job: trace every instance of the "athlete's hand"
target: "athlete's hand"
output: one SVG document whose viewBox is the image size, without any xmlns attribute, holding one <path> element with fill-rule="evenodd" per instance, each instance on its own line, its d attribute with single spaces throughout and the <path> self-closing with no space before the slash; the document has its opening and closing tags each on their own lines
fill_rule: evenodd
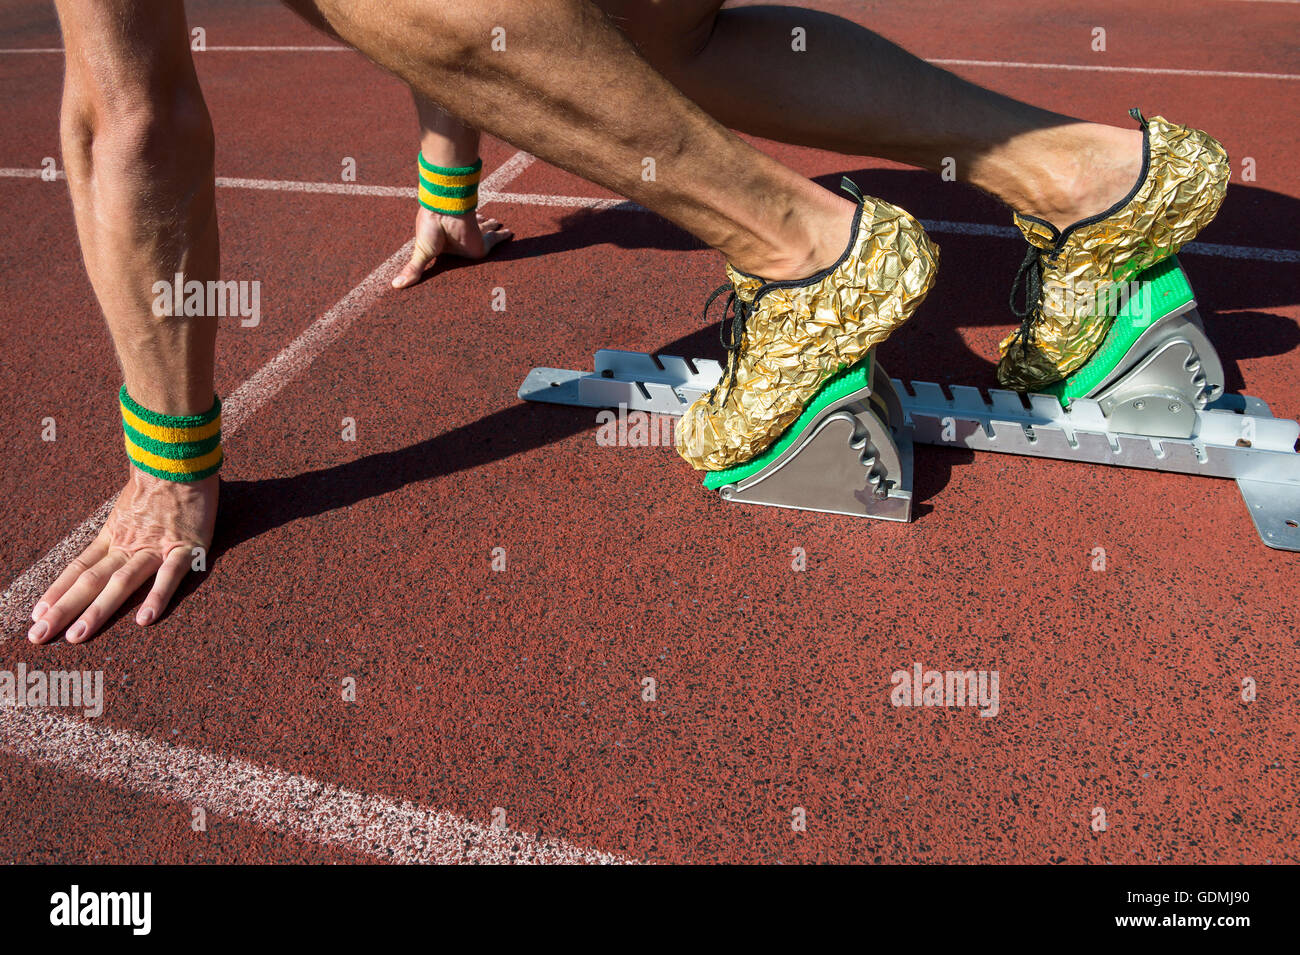
<svg viewBox="0 0 1300 955">
<path fill-rule="evenodd" d="M 143 583 L 156 574 L 153 585 L 134 618 L 143 627 L 157 621 L 194 560 L 194 547 L 208 548 L 212 540 L 217 510 L 219 480 L 216 475 L 194 483 L 177 483 L 156 478 L 132 467 L 130 478 L 100 533 L 88 548 L 70 564 L 34 607 L 29 639 L 36 643 L 48 643 L 67 627 L 67 641 L 78 644 L 92 636 Z"/>
<path fill-rule="evenodd" d="M 454 216 L 434 213 L 421 206 L 417 215 L 414 247 L 411 260 L 392 282 L 393 287 L 402 288 L 415 284 L 439 255 L 450 254 L 472 259 L 483 259 L 496 246 L 512 237 L 513 233 L 497 220 L 475 212 Z"/>
</svg>

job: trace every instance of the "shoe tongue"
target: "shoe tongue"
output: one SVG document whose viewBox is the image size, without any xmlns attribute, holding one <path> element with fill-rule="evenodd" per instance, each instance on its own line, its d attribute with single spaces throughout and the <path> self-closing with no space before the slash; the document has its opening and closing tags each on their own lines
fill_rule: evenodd
<svg viewBox="0 0 1300 955">
<path fill-rule="evenodd" d="M 726 268 L 726 273 L 736 292 L 737 297 L 743 302 L 752 303 L 758 290 L 765 284 L 763 279 L 740 272 L 728 264 Z"/>
<path fill-rule="evenodd" d="M 1051 249 L 1059 237 L 1059 232 L 1052 226 L 1044 222 L 1023 217 L 1017 213 L 1013 213 L 1013 219 L 1015 224 L 1020 230 L 1029 244 L 1042 249 Z"/>
</svg>

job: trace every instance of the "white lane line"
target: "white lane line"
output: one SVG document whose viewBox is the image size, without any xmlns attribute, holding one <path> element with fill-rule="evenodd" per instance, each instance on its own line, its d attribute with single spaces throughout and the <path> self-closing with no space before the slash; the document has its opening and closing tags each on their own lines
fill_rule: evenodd
<svg viewBox="0 0 1300 955">
<path fill-rule="evenodd" d="M 223 403 L 223 432 L 226 437 L 233 436 L 251 416 L 293 379 L 302 374 L 320 354 L 352 325 L 388 287 L 393 273 L 408 261 L 413 240 L 395 252 L 330 309 L 229 395 Z M 30 609 L 68 563 L 92 541 L 113 507 L 115 497 L 106 502 L 39 560 L 16 577 L 0 597 L 0 643 L 11 638 L 21 629 L 25 631 Z M 535 158 L 521 150 L 486 177 L 484 181 L 502 187 L 526 169 Z"/>
<path fill-rule="evenodd" d="M 416 187 L 373 186 L 351 183 L 312 182 L 225 177 L 218 176 L 215 181 L 216 187 L 271 191 L 370 196 L 397 198 L 416 198 Z M 7 171 L 0 169 L 0 175 Z"/>
<path fill-rule="evenodd" d="M 1300 74 L 1206 70 L 1177 68 L 1131 67 L 1126 66 L 1070 64 L 935 58 L 927 61 L 936 66 L 961 66 L 999 68 L 1016 68 L 1054 70 L 1190 76 L 1212 78 L 1231 78 L 1285 80 L 1300 80 Z"/>
<path fill-rule="evenodd" d="M 0 168 L 0 177 L 9 178 L 41 178 L 49 175 L 44 169 L 25 168 Z M 65 172 L 61 170 L 57 170 L 54 174 L 56 179 L 62 180 L 66 178 Z"/>
<path fill-rule="evenodd" d="M 940 66 L 965 66 L 995 68 L 1036 69 L 1194 76 L 1198 77 L 1289 80 L 1300 80 L 1300 74 L 1239 71 L 1207 70 L 1127 66 L 1070 64 L 943 58 L 927 58 L 927 62 Z M 345 46 L 278 46 L 229 45 L 207 47 L 203 52 L 356 52 Z M 63 54 L 63 48 L 0 48 L 0 54 Z M 1239 2 L 1273 2 L 1294 3 L 1298 0 L 1239 0 Z"/>
<path fill-rule="evenodd" d="M 0 749 L 60 770 L 72 771 L 124 790 L 192 807 L 330 847 L 351 850 L 400 864 L 452 863 L 615 864 L 633 861 L 559 840 L 544 840 L 533 834 L 484 825 L 449 812 L 367 794 L 320 780 L 184 746 L 166 744 L 128 730 L 108 728 L 46 711 L 0 706 Z"/>
<path fill-rule="evenodd" d="M 214 184 L 219 188 L 312 194 L 324 194 L 409 199 L 417 198 L 417 187 L 373 185 L 351 183 L 263 179 L 256 178 L 217 176 Z M 487 187 L 490 177 L 479 184 L 480 204 L 497 201 L 504 195 L 512 201 L 528 204 L 604 208 L 622 205 L 636 205 L 620 200 L 593 200 L 580 197 L 556 197 L 543 195 L 499 193 Z M 49 171 L 35 168 L 0 168 L 0 178 L 37 179 L 51 180 Z M 65 181 L 67 173 L 63 170 L 54 170 L 52 180 Z M 513 171 L 515 176 L 533 160 L 529 155 L 529 161 Z"/>
<path fill-rule="evenodd" d="M 414 239 L 410 240 L 373 271 L 366 278 L 242 384 L 222 403 L 222 435 L 235 433 L 265 404 L 277 395 L 285 386 L 304 372 L 324 350 L 345 333 L 389 285 L 393 273 L 409 261 Z"/>
<path fill-rule="evenodd" d="M 490 174 L 483 178 L 480 184 L 480 191 L 494 191 L 499 190 L 515 179 L 530 166 L 535 162 L 535 156 L 521 149 Z"/>
<path fill-rule="evenodd" d="M 298 193 L 351 195 L 409 199 L 417 197 L 416 187 L 371 185 L 353 183 L 280 180 L 217 176 L 214 184 L 219 188 L 227 188 Z M 500 195 L 519 195 L 523 201 L 531 201 L 535 204 L 547 204 L 550 199 L 559 200 L 548 204 L 571 205 L 606 202 L 610 205 L 627 204 L 622 200 L 591 200 L 578 197 L 554 197 L 539 195 L 497 193 L 497 187 L 506 185 L 536 160 L 534 156 L 520 150 L 480 183 L 479 191 L 481 204 L 497 200 Z M 0 178 L 48 179 L 50 172 L 39 168 L 0 168 Z M 53 172 L 53 180 L 66 181 L 66 172 L 60 169 Z"/>
<path fill-rule="evenodd" d="M 630 200 L 613 198 L 599 198 L 499 192 L 493 194 L 496 201 L 501 203 L 543 206 L 625 211 L 648 212 L 649 210 Z"/>
<path fill-rule="evenodd" d="M 218 187 L 275 191 L 372 196 L 411 199 L 417 194 L 413 187 L 369 186 L 356 184 L 217 177 Z M 480 185 L 481 205 L 492 203 L 635 212 L 648 212 L 645 208 L 629 200 L 505 192 L 490 187 L 500 182 L 489 175 Z M 1270 248 L 1199 242 L 1191 242 L 1181 250 L 1181 254 L 1284 263 L 1300 262 L 1300 250 Z M 940 220 L 920 220 L 927 230 L 938 233 L 1015 238 L 1021 234 L 1012 226 Z M 0 178 L 39 178 L 42 170 L 22 168 L 0 168 Z M 506 169 L 510 163 L 504 164 L 497 172 L 508 172 L 511 179 L 535 160 L 530 154 L 520 152 L 510 162 L 519 161 L 518 168 Z M 63 179 L 64 173 L 60 170 L 56 175 Z"/>
<path fill-rule="evenodd" d="M 360 184 L 216 177 L 218 187 L 325 194 L 359 195 L 411 199 L 417 194 L 413 187 L 369 186 Z M 630 200 L 506 192 L 491 188 L 501 181 L 492 179 L 495 173 L 480 184 L 480 204 L 496 203 L 584 209 L 642 212 L 649 210 Z M 1300 250 L 1196 242 L 1186 245 L 1180 254 L 1198 255 L 1282 263 L 1300 262 Z M 938 220 L 921 220 L 926 229 L 933 232 L 977 236 L 1017 237 L 1021 234 L 1012 226 Z M 522 151 L 496 172 L 509 172 L 508 181 L 534 161 L 534 157 Z M 0 178 L 39 178 L 42 170 L 25 168 L 0 168 Z M 518 168 L 506 168 L 518 160 Z M 66 175 L 60 170 L 56 175 L 61 179 Z"/>
</svg>

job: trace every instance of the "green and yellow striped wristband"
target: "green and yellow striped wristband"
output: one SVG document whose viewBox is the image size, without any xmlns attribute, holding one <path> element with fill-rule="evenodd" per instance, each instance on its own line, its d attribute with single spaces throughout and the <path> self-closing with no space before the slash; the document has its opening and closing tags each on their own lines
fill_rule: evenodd
<svg viewBox="0 0 1300 955">
<path fill-rule="evenodd" d="M 457 167 L 441 167 L 428 162 L 418 153 L 419 181 L 418 197 L 422 206 L 435 213 L 449 215 L 461 215 L 475 210 L 477 206 L 477 195 L 483 160 L 477 160 L 473 165 Z"/>
<path fill-rule="evenodd" d="M 123 384 L 119 396 L 127 456 L 135 467 L 156 477 L 177 482 L 195 482 L 216 474 L 224 461 L 221 443 L 221 402 L 215 395 L 211 410 L 199 415 L 167 415 L 148 410 L 132 400 Z"/>
</svg>

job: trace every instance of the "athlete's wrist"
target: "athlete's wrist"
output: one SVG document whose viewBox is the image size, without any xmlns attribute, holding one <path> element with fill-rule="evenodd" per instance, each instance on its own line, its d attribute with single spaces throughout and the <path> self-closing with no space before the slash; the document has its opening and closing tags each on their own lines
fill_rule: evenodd
<svg viewBox="0 0 1300 955">
<path fill-rule="evenodd" d="M 458 166 L 443 166 L 429 161 L 422 152 L 417 158 L 418 184 L 417 194 L 421 206 L 432 213 L 462 217 L 471 215 L 475 212 L 478 202 L 478 185 L 481 177 L 482 159 L 476 159 L 471 163 Z"/>
<path fill-rule="evenodd" d="M 199 414 L 177 415 L 164 413 L 147 408 L 130 395 L 124 384 L 118 395 L 127 458 L 134 469 L 157 478 L 178 483 L 195 483 L 215 476 L 223 463 L 221 402 L 214 393 L 207 409 Z"/>
</svg>

